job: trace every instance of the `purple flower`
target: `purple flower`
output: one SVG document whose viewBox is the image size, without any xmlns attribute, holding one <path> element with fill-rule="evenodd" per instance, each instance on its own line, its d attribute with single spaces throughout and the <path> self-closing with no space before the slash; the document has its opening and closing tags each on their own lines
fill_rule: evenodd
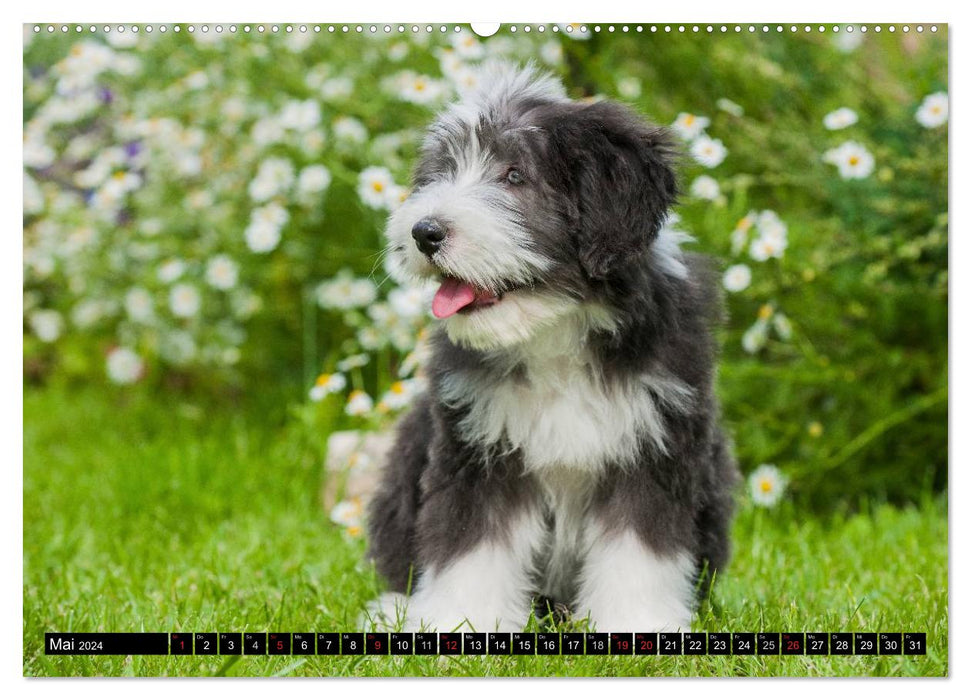
<svg viewBox="0 0 971 700">
<path fill-rule="evenodd" d="M 108 88 L 103 86 L 99 88 L 98 95 L 102 103 L 107 104 L 111 104 L 114 98 L 113 92 Z"/>
</svg>

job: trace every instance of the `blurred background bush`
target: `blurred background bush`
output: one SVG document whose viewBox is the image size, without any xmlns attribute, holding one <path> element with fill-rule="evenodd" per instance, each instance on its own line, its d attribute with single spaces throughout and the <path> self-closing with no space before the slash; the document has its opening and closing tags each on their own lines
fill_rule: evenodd
<svg viewBox="0 0 971 700">
<path fill-rule="evenodd" d="M 203 31 L 76 32 L 24 34 L 24 391 L 43 384 L 122 386 L 115 391 L 153 393 L 160 405 L 185 392 L 219 398 L 271 390 L 292 404 L 291 419 L 324 445 L 332 429 L 383 426 L 419 392 L 429 292 L 397 282 L 381 256 L 383 220 L 404 197 L 421 132 L 439 108 L 476 82 L 475 66 L 492 57 L 533 62 L 561 76 L 573 98 L 624 100 L 655 122 L 672 126 L 684 143 L 681 202 L 668 224 L 696 238 L 690 247 L 714 255 L 723 269 L 727 311 L 718 388 L 743 472 L 768 462 L 777 465 L 797 502 L 820 509 L 867 499 L 912 500 L 947 481 L 947 35 L 942 27 L 935 34 L 856 28 L 739 32 L 593 31 L 577 26 L 511 31 L 481 40 L 468 31 L 342 31 L 259 33 Z"/>
</svg>

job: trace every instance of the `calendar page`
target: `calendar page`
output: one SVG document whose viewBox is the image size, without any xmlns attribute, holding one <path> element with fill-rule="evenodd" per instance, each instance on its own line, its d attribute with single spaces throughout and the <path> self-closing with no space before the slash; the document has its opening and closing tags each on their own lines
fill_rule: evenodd
<svg viewBox="0 0 971 700">
<path fill-rule="evenodd" d="M 30 23 L 23 25 L 23 676 L 527 676 L 948 676 L 948 541 L 949 46 L 947 23 L 512 23 Z"/>
</svg>

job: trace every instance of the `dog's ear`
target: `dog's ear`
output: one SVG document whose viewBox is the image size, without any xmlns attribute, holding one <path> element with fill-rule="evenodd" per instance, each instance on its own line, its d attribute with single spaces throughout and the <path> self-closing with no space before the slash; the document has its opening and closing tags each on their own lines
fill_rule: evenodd
<svg viewBox="0 0 971 700">
<path fill-rule="evenodd" d="M 677 195 L 673 143 L 666 129 L 648 125 L 630 110 L 616 103 L 603 102 L 579 106 L 560 114 L 549 128 L 551 161 L 570 185 L 576 220 L 574 234 L 580 262 L 587 275 L 593 279 L 606 279 L 625 262 L 641 255 L 656 237 Z"/>
</svg>

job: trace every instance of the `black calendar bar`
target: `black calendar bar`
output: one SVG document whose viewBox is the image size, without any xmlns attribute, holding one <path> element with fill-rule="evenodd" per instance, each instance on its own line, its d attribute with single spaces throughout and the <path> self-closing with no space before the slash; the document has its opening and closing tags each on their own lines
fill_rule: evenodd
<svg viewBox="0 0 971 700">
<path fill-rule="evenodd" d="M 169 633 L 45 633 L 45 654 L 50 655 L 169 655 Z M 186 634 L 186 641 L 191 647 L 191 635 Z"/>
<path fill-rule="evenodd" d="M 584 633 L 580 632 L 500 633 L 379 633 L 199 632 L 172 633 L 46 633 L 44 642 L 46 655 L 364 655 L 526 655 L 530 656 L 583 655 L 625 656 L 630 655 L 826 655 L 830 656 L 923 655 L 927 653 L 926 633 L 906 632 L 738 632 Z"/>
</svg>

